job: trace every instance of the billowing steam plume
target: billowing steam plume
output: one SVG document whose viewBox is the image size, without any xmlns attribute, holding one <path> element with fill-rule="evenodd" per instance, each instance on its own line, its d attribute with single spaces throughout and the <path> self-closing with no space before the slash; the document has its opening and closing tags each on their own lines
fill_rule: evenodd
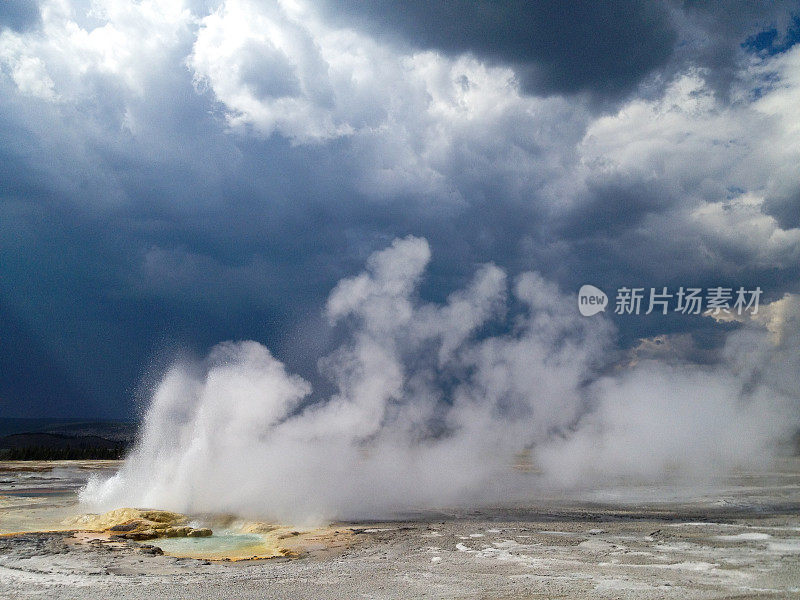
<svg viewBox="0 0 800 600">
<path fill-rule="evenodd" d="M 770 331 L 750 322 L 729 337 L 722 362 L 712 367 L 677 365 L 654 359 L 632 361 L 622 367 L 613 346 L 614 328 L 603 315 L 581 318 L 572 299 L 534 273 L 523 273 L 510 287 L 519 309 L 508 318 L 509 288 L 504 271 L 491 264 L 480 268 L 467 288 L 452 294 L 444 305 L 425 304 L 416 297 L 416 289 L 431 256 L 426 240 L 407 236 L 369 258 L 365 273 L 340 281 L 327 300 L 327 317 L 350 331 L 347 343 L 320 362 L 320 370 L 334 381 L 337 393 L 323 401 L 309 403 L 310 384 L 286 370 L 265 347 L 253 341 L 217 345 L 203 364 L 176 364 L 167 372 L 154 394 L 136 446 L 117 475 L 106 481 L 91 481 L 81 498 L 96 508 L 147 506 L 189 512 L 219 512 L 296 522 L 337 518 L 377 516 L 408 508 L 495 501 L 527 494 L 547 486 L 581 486 L 616 477 L 657 478 L 678 474 L 703 475 L 766 460 L 777 442 L 788 437 L 798 424 L 797 333 L 794 304 L 773 318 Z M 511 320 L 503 335 L 488 335 L 491 325 Z M 533 469 L 511 468 L 527 452 Z"/>
</svg>

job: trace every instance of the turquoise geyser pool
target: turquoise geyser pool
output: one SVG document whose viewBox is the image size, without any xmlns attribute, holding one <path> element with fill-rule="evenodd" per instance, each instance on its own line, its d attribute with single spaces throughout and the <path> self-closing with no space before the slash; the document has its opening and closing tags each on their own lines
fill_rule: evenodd
<svg viewBox="0 0 800 600">
<path fill-rule="evenodd" d="M 208 537 L 187 537 L 161 538 L 146 542 L 162 549 L 164 553 L 172 556 L 213 559 L 228 559 L 233 560 L 257 557 L 271 558 L 284 555 L 266 535 L 254 533 L 245 533 L 222 530 Z"/>
</svg>

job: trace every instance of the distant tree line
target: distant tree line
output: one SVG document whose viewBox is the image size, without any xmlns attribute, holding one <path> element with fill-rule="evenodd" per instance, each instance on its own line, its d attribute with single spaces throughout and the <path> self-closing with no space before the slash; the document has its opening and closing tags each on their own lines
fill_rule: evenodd
<svg viewBox="0 0 800 600">
<path fill-rule="evenodd" d="M 80 436 L 72 436 L 61 434 L 41 432 L 13 434 L 0 438 L 0 459 L 9 460 L 75 460 L 118 459 L 122 458 L 128 446 L 128 442 L 117 440 L 110 440 L 96 435 Z"/>
<path fill-rule="evenodd" d="M 123 458 L 126 450 L 123 446 L 110 448 L 106 447 L 78 447 L 56 448 L 44 446 L 29 446 L 21 447 L 0 449 L 0 460 L 18 460 L 22 461 L 31 460 L 115 460 Z"/>
</svg>

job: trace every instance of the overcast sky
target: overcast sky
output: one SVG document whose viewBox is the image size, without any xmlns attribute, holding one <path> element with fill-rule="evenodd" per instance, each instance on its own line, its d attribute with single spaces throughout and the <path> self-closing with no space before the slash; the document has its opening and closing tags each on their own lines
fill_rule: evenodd
<svg viewBox="0 0 800 600">
<path fill-rule="evenodd" d="M 800 289 L 800 43 L 800 2 L 619 1 L 529 2 L 247 1 L 8 0 L 0 3 L 0 416 L 133 417 L 143 385 L 177 352 L 203 352 L 222 340 L 260 340 L 291 368 L 315 382 L 314 364 L 336 344 L 322 310 L 335 282 L 361 271 L 367 255 L 410 233 L 428 240 L 433 258 L 421 295 L 438 302 L 470 278 L 480 263 L 493 262 L 511 274 L 534 270 L 569 294 L 589 282 L 611 293 L 621 286 L 761 286 L 765 303 Z M 703 317 L 615 316 L 622 347 L 661 333 L 690 333 L 694 359 L 705 361 L 728 326 Z"/>
</svg>

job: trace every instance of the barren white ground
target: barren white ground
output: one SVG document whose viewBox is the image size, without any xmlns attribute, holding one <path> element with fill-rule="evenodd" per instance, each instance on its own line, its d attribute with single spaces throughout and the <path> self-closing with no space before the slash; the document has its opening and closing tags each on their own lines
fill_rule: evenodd
<svg viewBox="0 0 800 600">
<path fill-rule="evenodd" d="M 786 458 L 769 473 L 742 473 L 705 488 L 621 487 L 585 491 L 578 497 L 545 496 L 517 506 L 430 511 L 387 522 L 337 524 L 343 532 L 355 531 L 352 544 L 341 548 L 311 547 L 302 558 L 235 562 L 215 562 L 147 554 L 135 543 L 115 544 L 80 541 L 71 533 L 42 533 L 0 537 L 0 598 L 288 598 L 725 598 L 800 598 L 800 458 Z M 18 484 L 19 473 L 2 472 L 0 528 L 19 520 L 33 501 L 42 515 L 58 516 L 68 495 L 29 498 Z"/>
</svg>

